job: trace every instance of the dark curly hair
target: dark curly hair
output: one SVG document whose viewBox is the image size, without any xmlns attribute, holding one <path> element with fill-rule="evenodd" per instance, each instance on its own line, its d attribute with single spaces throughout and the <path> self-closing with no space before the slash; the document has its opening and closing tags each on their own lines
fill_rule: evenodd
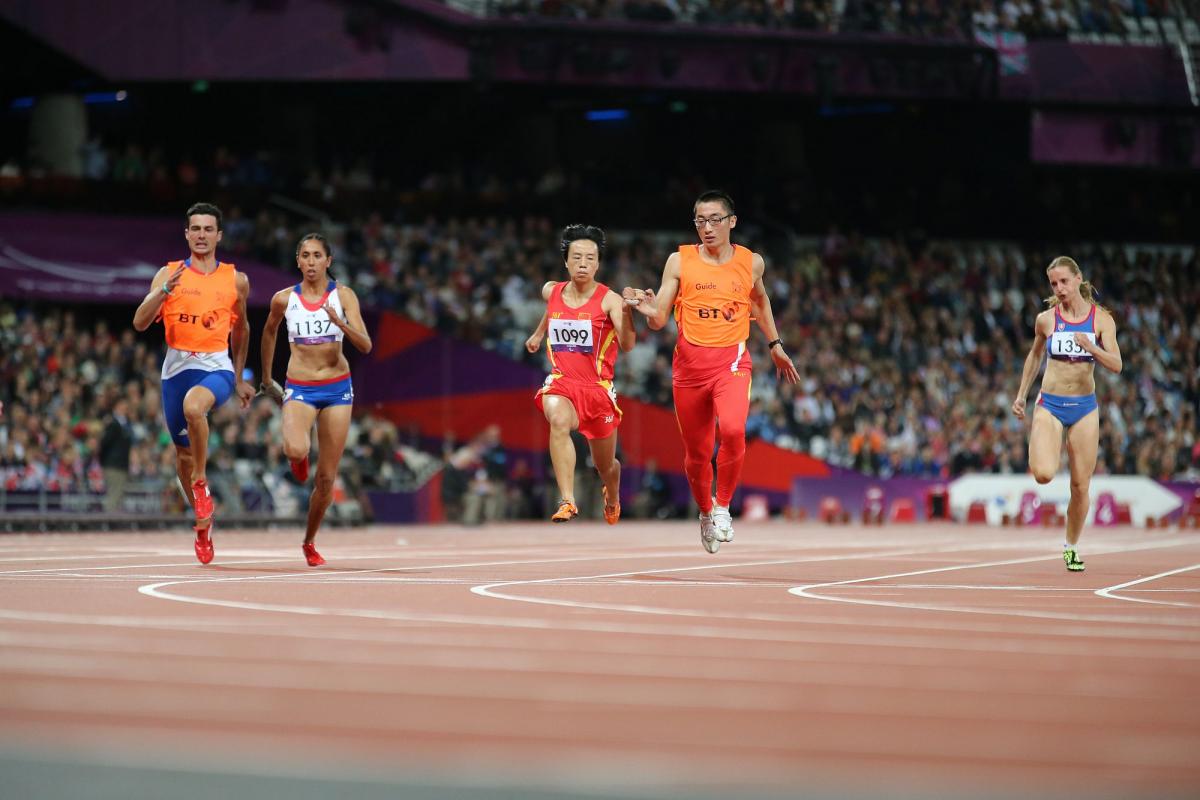
<svg viewBox="0 0 1200 800">
<path fill-rule="evenodd" d="M 570 244 L 580 240 L 591 240 L 597 245 L 599 258 L 602 260 L 606 245 L 606 238 L 603 230 L 595 226 L 580 224 L 567 225 L 562 231 L 560 244 L 562 256 L 565 262 L 568 253 Z"/>
</svg>

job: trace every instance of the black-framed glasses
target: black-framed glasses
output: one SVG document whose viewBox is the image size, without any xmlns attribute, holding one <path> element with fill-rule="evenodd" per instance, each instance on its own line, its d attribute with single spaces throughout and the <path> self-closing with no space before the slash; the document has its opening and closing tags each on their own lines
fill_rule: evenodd
<svg viewBox="0 0 1200 800">
<path fill-rule="evenodd" d="M 700 217 L 695 218 L 693 222 L 696 228 L 700 229 L 710 224 L 714 228 L 734 215 L 731 213 L 723 216 L 714 216 L 706 218 Z"/>
</svg>

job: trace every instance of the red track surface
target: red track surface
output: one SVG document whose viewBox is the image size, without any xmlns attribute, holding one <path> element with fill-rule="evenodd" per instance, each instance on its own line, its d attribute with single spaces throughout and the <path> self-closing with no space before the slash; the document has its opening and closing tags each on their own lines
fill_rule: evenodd
<svg viewBox="0 0 1200 800">
<path fill-rule="evenodd" d="M 913 525 L 868 529 L 738 523 L 737 540 L 712 557 L 702 550 L 693 524 L 579 523 L 469 529 L 438 527 L 325 532 L 319 542 L 327 567 L 305 567 L 298 533 L 217 531 L 214 563 L 203 568 L 192 558 L 190 533 L 4 536 L 0 546 L 0 746 L 61 756 L 99 752 L 128 763 L 174 756 L 212 764 L 263 762 L 442 776 L 482 785 L 527 785 L 608 791 L 709 790 L 728 794 L 805 788 L 831 791 L 1200 796 L 1200 534 L 1125 529 L 1084 533 L 1085 573 L 1064 571 L 1057 532 Z"/>
</svg>

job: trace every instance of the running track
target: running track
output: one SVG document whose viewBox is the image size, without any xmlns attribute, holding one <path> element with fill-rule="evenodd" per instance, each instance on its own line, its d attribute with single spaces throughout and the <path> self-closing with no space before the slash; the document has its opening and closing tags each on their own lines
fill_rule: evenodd
<svg viewBox="0 0 1200 800">
<path fill-rule="evenodd" d="M 1062 567 L 1058 532 L 944 525 L 867 528 L 739 522 L 736 541 L 713 557 L 702 551 L 692 523 L 573 523 L 463 529 L 450 526 L 327 531 L 319 542 L 329 565 L 313 570 L 302 563 L 299 532 L 217 531 L 214 564 L 195 563 L 188 532 L 0 536 L 0 778 L 11 796 L 200 796 L 561 797 L 811 797 L 916 796 L 1200 797 L 1200 533 L 1119 529 L 1085 534 L 1086 573 L 1070 574 Z"/>
</svg>

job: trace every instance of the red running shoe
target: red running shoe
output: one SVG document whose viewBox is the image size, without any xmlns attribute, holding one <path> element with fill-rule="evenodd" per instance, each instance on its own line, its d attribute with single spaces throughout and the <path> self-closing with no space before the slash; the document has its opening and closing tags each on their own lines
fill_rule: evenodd
<svg viewBox="0 0 1200 800">
<path fill-rule="evenodd" d="M 308 565 L 314 567 L 326 564 L 325 559 L 319 554 L 315 547 L 315 543 L 306 542 L 301 546 Z"/>
<path fill-rule="evenodd" d="M 196 520 L 203 520 L 211 518 L 214 512 L 214 503 L 206 480 L 202 479 L 193 482 L 194 509 Z"/>
<path fill-rule="evenodd" d="M 212 560 L 214 556 L 214 547 L 211 538 L 211 524 L 205 528 L 194 527 L 196 538 L 194 543 L 195 553 L 197 558 L 201 564 L 209 564 Z"/>
<path fill-rule="evenodd" d="M 300 483 L 304 483 L 307 479 L 309 471 L 309 457 L 305 456 L 302 460 L 294 461 L 290 461 L 290 465 L 291 471 L 294 476 Z"/>
</svg>

